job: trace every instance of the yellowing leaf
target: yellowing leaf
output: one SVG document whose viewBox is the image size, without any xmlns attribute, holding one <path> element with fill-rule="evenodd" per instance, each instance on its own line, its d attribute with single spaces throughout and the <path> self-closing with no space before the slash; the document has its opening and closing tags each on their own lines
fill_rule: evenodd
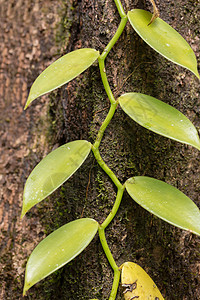
<svg viewBox="0 0 200 300">
<path fill-rule="evenodd" d="M 181 35 L 168 24 L 161 19 L 157 17 L 152 24 L 148 26 L 152 17 L 151 13 L 147 11 L 139 9 L 135 9 L 128 12 L 128 18 L 132 26 L 135 30 L 146 43 L 156 51 L 169 60 L 188 69 L 192 72 L 200 79 L 197 68 L 197 61 L 195 55 L 193 51 L 189 45 Z"/>
<path fill-rule="evenodd" d="M 31 102 L 38 97 L 59 87 L 65 84 L 75 78 L 93 64 L 95 60 L 99 57 L 99 52 L 94 49 L 88 48 L 82 48 L 84 49 L 79 49 L 69 53 L 63 56 L 54 62 L 39 75 L 33 84 L 30 91 L 25 108 L 26 109 Z"/>
<path fill-rule="evenodd" d="M 174 187 L 166 183 L 156 179 L 144 176 L 137 176 L 128 179 L 125 183 L 126 190 L 133 199 L 140 205 L 148 211 L 153 214 L 157 216 L 165 221 L 178 227 L 192 232 L 200 236 L 200 212 L 198 208 L 193 201 L 180 191 Z"/>
<path fill-rule="evenodd" d="M 124 296 L 125 300 L 135 299 L 148 300 L 164 300 L 164 299 L 161 294 L 153 280 L 150 277 L 140 266 L 132 262 L 126 262 L 120 267 L 121 269 L 121 277 L 122 287 L 124 287 Z"/>
<path fill-rule="evenodd" d="M 153 97 L 144 94 L 138 93 L 128 93 L 119 97 L 119 101 L 120 105 L 124 111 L 126 113 L 135 121 L 144 127 L 152 131 L 164 136 L 178 141 L 187 144 L 191 145 L 200 150 L 200 142 L 197 130 L 196 129 L 187 117 L 186 117 L 180 112 L 171 106 Z"/>
<path fill-rule="evenodd" d="M 49 235 L 41 242 L 37 246 L 33 251 L 28 260 L 26 268 L 25 281 L 23 295 L 25 295 L 26 291 L 32 286 L 63 266 L 69 262 L 73 259 L 85 249 L 91 241 L 95 235 L 98 229 L 98 224 L 95 220 L 87 218 L 76 220 L 61 227 Z"/>
<path fill-rule="evenodd" d="M 82 140 L 78 140 L 66 144 L 58 148 L 47 155 L 34 169 L 29 176 L 26 182 L 24 190 L 23 201 L 23 207 L 21 217 L 23 217 L 28 210 L 36 204 L 40 202 L 54 191 L 69 178 L 73 175 L 76 170 L 80 167 L 87 157 L 91 149 L 91 145 L 88 141 Z"/>
</svg>

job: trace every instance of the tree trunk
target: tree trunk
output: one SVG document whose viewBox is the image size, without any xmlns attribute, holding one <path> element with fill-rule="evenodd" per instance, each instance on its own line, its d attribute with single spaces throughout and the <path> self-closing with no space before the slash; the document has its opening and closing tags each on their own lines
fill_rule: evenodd
<svg viewBox="0 0 200 300">
<path fill-rule="evenodd" d="M 109 108 L 109 102 L 102 85 L 97 62 L 77 78 L 61 89 L 35 101 L 25 114 L 22 110 L 26 96 L 32 82 L 45 67 L 54 60 L 58 47 L 60 54 L 69 52 L 79 48 L 89 47 L 102 51 L 113 36 L 119 24 L 120 20 L 114 1 L 96 0 L 64 1 L 1 1 L 1 20 L 4 30 L 2 56 L 2 80 L 1 97 L 2 101 L 1 144 L 1 164 L 2 200 L 0 213 L 2 230 L 1 257 L 1 299 L 21 299 L 26 259 L 36 245 L 48 234 L 66 223 L 81 217 L 90 217 L 102 223 L 111 210 L 116 194 L 116 189 L 108 177 L 100 168 L 91 154 L 83 165 L 60 189 L 34 208 L 20 221 L 20 213 L 23 185 L 31 170 L 40 159 L 58 145 L 78 139 L 86 139 L 93 142 Z M 147 212 L 137 204 L 125 193 L 117 215 L 106 230 L 106 237 L 114 258 L 119 266 L 126 261 L 134 261 L 144 268 L 157 284 L 165 299 L 200 299 L 200 290 L 199 237 L 174 227 Z M 148 131 L 135 123 L 119 108 L 105 132 L 100 151 L 104 160 L 122 182 L 133 176 L 144 175 L 162 180 L 180 189 L 198 205 L 200 205 L 199 190 L 199 152 L 193 148 L 168 139 Z M 141 92 L 157 98 L 175 107 L 183 113 L 200 129 L 199 111 L 199 83 L 193 74 L 161 57 L 139 38 L 128 23 L 126 29 L 106 59 L 106 68 L 108 79 L 115 97 L 125 92 Z M 30 289 L 25 299 L 108 299 L 112 285 L 113 273 L 96 236 L 89 246 L 71 262 Z M 191 45 L 199 60 L 199 0 L 167 1 L 161 0 L 157 2 L 160 13 L 160 17 L 174 27 Z M 150 2 L 140 1 L 136 4 L 126 0 L 122 3 L 126 12 L 136 7 L 151 10 Z M 123 290 L 120 286 L 117 299 L 123 299 Z"/>
</svg>

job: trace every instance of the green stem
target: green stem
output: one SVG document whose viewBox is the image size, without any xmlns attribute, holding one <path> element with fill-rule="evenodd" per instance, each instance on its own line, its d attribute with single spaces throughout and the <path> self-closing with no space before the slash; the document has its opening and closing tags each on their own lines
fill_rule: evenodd
<svg viewBox="0 0 200 300">
<path fill-rule="evenodd" d="M 118 104 L 115 100 L 115 103 L 111 104 L 109 111 L 107 115 L 98 132 L 96 140 L 94 144 L 94 148 L 98 149 L 103 136 L 104 132 L 106 128 L 110 122 L 116 110 Z"/>
<path fill-rule="evenodd" d="M 112 92 L 107 79 L 105 67 L 105 59 L 110 51 L 121 35 L 127 22 L 127 17 L 124 13 L 119 26 L 115 34 L 102 53 L 98 59 L 99 63 L 100 72 L 103 84 L 106 92 L 111 103 L 112 104 L 116 103 L 115 99 Z"/>
<path fill-rule="evenodd" d="M 109 224 L 112 220 L 116 214 L 120 204 L 123 195 L 124 189 L 126 187 L 123 186 L 119 188 L 118 187 L 118 191 L 115 203 L 112 209 L 112 210 L 104 222 L 99 227 L 99 235 L 102 246 L 102 247 L 109 262 L 114 272 L 114 276 L 112 288 L 110 295 L 109 300 L 115 300 L 116 298 L 117 293 L 119 284 L 120 276 L 120 272 L 118 267 L 114 259 L 107 243 L 105 235 L 105 229 Z"/>
<path fill-rule="evenodd" d="M 117 188 L 121 188 L 122 186 L 122 185 L 116 176 L 106 164 L 103 160 L 100 154 L 99 149 L 100 143 L 102 139 L 104 132 L 111 120 L 116 110 L 118 104 L 115 100 L 115 103 L 111 104 L 110 110 L 109 111 L 105 119 L 100 128 L 95 142 L 92 147 L 92 150 L 95 157 L 97 161 L 101 167 L 111 179 L 113 182 L 117 187 Z"/>
<path fill-rule="evenodd" d="M 111 104 L 115 104 L 116 102 L 110 87 L 108 81 L 106 74 L 104 59 L 105 61 L 105 58 L 101 58 L 101 55 L 98 59 L 100 72 L 102 80 L 104 87 L 105 90 L 111 103 Z"/>
<path fill-rule="evenodd" d="M 125 13 L 123 7 L 120 0 L 114 0 L 115 3 L 121 18 L 122 18 L 127 15 Z"/>
<path fill-rule="evenodd" d="M 101 55 L 100 54 L 100 58 L 105 60 L 105 59 L 110 51 L 121 35 L 124 29 L 128 19 L 127 14 L 126 16 L 125 12 L 121 20 L 117 30 L 115 34 L 111 40 L 105 48 Z"/>
<path fill-rule="evenodd" d="M 115 202 L 113 207 L 110 213 L 103 223 L 102 222 L 101 227 L 105 229 L 113 219 L 115 216 L 117 212 L 121 202 L 122 197 L 124 192 L 125 186 L 121 186 L 123 187 L 118 188 L 118 190 Z"/>
<path fill-rule="evenodd" d="M 104 228 L 103 229 L 101 225 L 99 227 L 99 235 L 102 246 L 109 262 L 113 270 L 118 270 L 118 266 L 117 266 L 113 257 L 109 248 L 106 240 Z"/>
<path fill-rule="evenodd" d="M 103 229 L 100 225 L 99 228 L 99 235 L 102 246 L 108 260 L 111 266 L 114 271 L 114 278 L 112 288 L 110 295 L 109 300 L 115 300 L 116 297 L 119 284 L 120 276 L 120 272 L 118 266 L 117 266 L 113 257 L 110 250 L 106 240 L 104 228 Z"/>
<path fill-rule="evenodd" d="M 122 187 L 122 185 L 119 180 L 118 180 L 116 176 L 106 164 L 103 160 L 100 154 L 98 149 L 94 148 L 94 146 L 92 146 L 92 150 L 95 157 L 97 161 L 101 167 L 111 179 L 116 186 L 118 187 Z"/>
<path fill-rule="evenodd" d="M 120 182 L 116 176 L 107 165 L 103 160 L 100 154 L 99 149 L 100 143 L 102 139 L 103 135 L 115 112 L 117 107 L 118 103 L 115 99 L 111 90 L 107 77 L 105 67 L 105 59 L 110 51 L 121 35 L 127 22 L 127 16 L 125 13 L 120 0 L 114 0 L 121 18 L 121 21 L 115 34 L 102 53 L 98 59 L 100 72 L 103 84 L 106 92 L 111 104 L 109 111 L 98 132 L 97 137 L 92 147 L 93 153 L 97 161 L 101 167 L 111 179 L 112 181 L 118 189 L 116 199 L 113 207 L 110 213 L 105 220 L 99 227 L 99 235 L 102 246 L 106 256 L 114 272 L 114 278 L 111 292 L 109 300 L 115 300 L 119 284 L 120 276 L 120 272 L 118 267 L 113 257 L 106 240 L 105 233 L 106 228 L 115 216 L 118 210 L 123 194 L 125 188 Z"/>
<path fill-rule="evenodd" d="M 119 270 L 118 268 L 118 270 L 114 270 L 114 276 L 112 288 L 110 295 L 109 300 L 115 300 L 116 298 L 117 293 L 120 279 L 120 274 L 121 274 Z"/>
</svg>

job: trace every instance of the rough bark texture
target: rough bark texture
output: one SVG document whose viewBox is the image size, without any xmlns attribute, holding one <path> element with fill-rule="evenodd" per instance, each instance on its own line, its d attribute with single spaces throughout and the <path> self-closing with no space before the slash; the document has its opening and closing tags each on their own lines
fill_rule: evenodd
<svg viewBox="0 0 200 300">
<path fill-rule="evenodd" d="M 1 288 L 0 299 L 21 299 L 25 264 L 27 257 L 36 245 L 44 236 L 65 223 L 80 217 L 91 217 L 102 223 L 114 203 L 116 190 L 109 178 L 104 174 L 91 155 L 84 164 L 72 178 L 50 197 L 35 208 L 21 221 L 19 219 L 23 185 L 31 169 L 45 154 L 58 145 L 77 139 L 87 139 L 93 142 L 98 129 L 105 117 L 110 104 L 103 89 L 97 63 L 83 74 L 63 88 L 35 102 L 25 114 L 22 110 L 28 89 L 41 70 L 54 60 L 56 51 L 55 28 L 59 50 L 65 53 L 81 47 L 91 47 L 102 51 L 114 34 L 120 21 L 114 2 L 102 0 L 58 1 L 16 1 L 1 1 L 1 22 L 4 29 L 2 36 L 1 87 L 1 94 L 2 109 L 0 127 L 1 133 L 1 210 L 0 215 L 1 229 Z M 118 265 L 126 261 L 134 261 L 141 265 L 153 278 L 162 292 L 165 299 L 200 299 L 200 238 L 189 233 L 178 229 L 151 215 L 139 206 L 125 193 L 118 214 L 106 230 L 106 236 L 114 257 Z M 105 133 L 100 150 L 104 159 L 122 182 L 133 175 L 145 175 L 166 181 L 181 190 L 200 207 L 199 188 L 199 154 L 197 150 L 152 133 L 136 124 L 119 108 Z M 200 121 L 199 82 L 190 72 L 172 64 L 149 48 L 134 32 L 129 24 L 118 42 L 108 56 L 106 63 L 108 78 L 115 96 L 132 91 L 146 93 L 174 106 L 190 118 L 196 127 L 200 130 Z M 32 288 L 24 299 L 108 299 L 112 283 L 112 271 L 105 257 L 98 239 L 96 236 L 85 251 L 70 263 Z M 161 17 L 179 31 L 193 48 L 199 61 L 199 19 L 200 5 L 198 0 L 167 1 L 161 0 L 157 2 Z M 123 4 L 126 12 L 134 7 L 151 9 L 150 3 L 143 1 L 132 2 L 125 0 Z M 124 298 L 120 287 L 117 300 Z"/>
</svg>

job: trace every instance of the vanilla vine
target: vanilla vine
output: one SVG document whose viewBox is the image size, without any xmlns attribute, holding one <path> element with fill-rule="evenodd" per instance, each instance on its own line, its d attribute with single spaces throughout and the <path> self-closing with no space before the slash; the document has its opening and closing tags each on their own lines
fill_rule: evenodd
<svg viewBox="0 0 200 300">
<path fill-rule="evenodd" d="M 159 180 L 144 176 L 138 176 L 132 177 L 121 183 L 114 173 L 102 159 L 99 148 L 105 131 L 112 119 L 118 105 L 131 118 L 142 126 L 161 135 L 192 146 L 200 150 L 200 142 L 197 130 L 189 120 L 183 114 L 164 102 L 145 94 L 132 92 L 124 94 L 115 100 L 106 73 L 105 60 L 110 51 L 121 36 L 128 20 L 133 28 L 149 46 L 169 60 L 190 70 L 199 78 L 196 59 L 193 51 L 184 39 L 169 25 L 159 18 L 159 12 L 155 4 L 154 0 L 150 0 L 153 5 L 154 10 L 153 14 L 143 10 L 134 9 L 126 14 L 120 0 L 114 0 L 121 20 L 116 32 L 101 54 L 97 50 L 90 48 L 78 49 L 67 54 L 57 60 L 41 73 L 32 85 L 25 108 L 38 97 L 63 85 L 73 79 L 88 68 L 98 59 L 102 82 L 110 102 L 109 111 L 97 134 L 96 139 L 93 144 L 85 140 L 73 141 L 61 146 L 47 155 L 34 169 L 27 180 L 24 190 L 22 217 L 36 204 L 43 200 L 75 173 L 85 160 L 91 151 L 99 165 L 110 178 L 116 187 L 116 198 L 111 211 L 102 224 L 91 218 L 82 218 L 66 224 L 47 236 L 33 251 L 27 263 L 24 290 L 24 295 L 30 287 L 70 261 L 83 251 L 92 240 L 98 231 L 101 244 L 108 261 L 114 272 L 114 277 L 109 300 L 115 300 L 117 295 L 119 283 L 121 275 L 122 286 L 126 288 L 124 295 L 126 300 L 135 298 L 148 299 L 149 295 L 155 299 L 163 299 L 162 295 L 152 280 L 140 266 L 132 262 L 125 262 L 119 267 L 116 263 L 106 240 L 105 230 L 117 213 L 125 188 L 133 200 L 150 212 L 173 225 L 200 235 L 200 213 L 198 208 L 190 199 L 177 189 Z"/>
</svg>

